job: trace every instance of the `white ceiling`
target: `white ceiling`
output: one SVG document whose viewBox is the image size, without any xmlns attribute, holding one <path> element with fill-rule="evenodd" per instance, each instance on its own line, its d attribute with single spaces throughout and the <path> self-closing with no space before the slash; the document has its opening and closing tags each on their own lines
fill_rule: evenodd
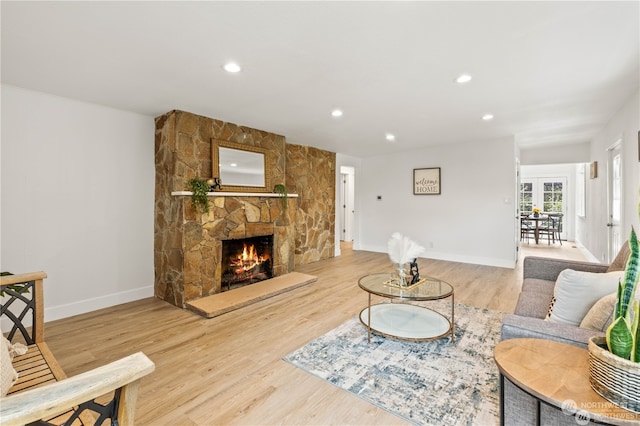
<svg viewBox="0 0 640 426">
<path fill-rule="evenodd" d="M 522 146 L 583 143 L 590 139 L 640 86 L 639 1 L 537 2 L 174 2 L 1 2 L 1 67 L 3 83 L 153 116 L 177 109 L 284 135 L 288 142 L 363 157 L 435 144 L 513 137 Z M 244 70 L 232 76 L 220 68 L 227 60 L 237 61 Z M 460 73 L 471 73 L 473 80 L 462 87 L 453 81 Z M 329 114 L 334 107 L 344 109 L 344 117 L 336 119 Z M 496 115 L 492 122 L 480 120 L 486 112 Z M 386 142 L 384 133 L 394 133 L 397 142 Z"/>
</svg>

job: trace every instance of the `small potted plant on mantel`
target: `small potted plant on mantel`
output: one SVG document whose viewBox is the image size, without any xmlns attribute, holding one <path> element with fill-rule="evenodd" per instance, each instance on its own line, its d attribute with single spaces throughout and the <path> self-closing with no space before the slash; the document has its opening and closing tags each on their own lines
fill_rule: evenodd
<svg viewBox="0 0 640 426">
<path fill-rule="evenodd" d="M 618 284 L 617 299 L 613 314 L 613 321 L 606 331 L 606 337 L 592 337 L 588 342 L 589 356 L 590 382 L 593 389 L 604 398 L 623 408 L 640 414 L 640 402 L 638 398 L 638 383 L 640 383 L 640 311 L 639 302 L 634 298 L 640 275 L 640 246 L 633 227 L 629 241 L 630 253 L 626 266 L 622 282 Z"/>
<path fill-rule="evenodd" d="M 288 206 L 288 195 L 285 184 L 276 184 L 274 187 L 274 192 L 278 194 L 279 194 L 282 199 L 283 210 L 283 214 L 286 210 Z"/>
<path fill-rule="evenodd" d="M 188 180 L 187 184 L 188 188 L 192 193 L 192 204 L 197 212 L 200 208 L 204 214 L 209 212 L 209 202 L 207 194 L 210 189 L 210 185 L 204 180 L 196 178 L 193 178 Z"/>
<path fill-rule="evenodd" d="M 282 213 L 276 222 L 280 225 L 284 225 L 288 224 L 288 217 L 286 213 L 288 205 L 288 193 L 285 184 L 276 184 L 273 189 L 274 193 L 278 193 L 282 201 Z"/>
</svg>

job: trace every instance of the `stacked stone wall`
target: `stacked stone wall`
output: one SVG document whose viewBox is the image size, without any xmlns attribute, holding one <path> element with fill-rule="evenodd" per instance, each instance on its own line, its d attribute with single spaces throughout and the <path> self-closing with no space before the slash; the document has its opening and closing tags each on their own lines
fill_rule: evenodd
<svg viewBox="0 0 640 426">
<path fill-rule="evenodd" d="M 336 157 L 334 153 L 306 146 L 286 144 L 287 161 L 287 186 L 291 192 L 298 193 L 298 207 L 295 213 L 295 265 L 305 264 L 333 257 L 335 252 L 335 191 Z"/>
</svg>

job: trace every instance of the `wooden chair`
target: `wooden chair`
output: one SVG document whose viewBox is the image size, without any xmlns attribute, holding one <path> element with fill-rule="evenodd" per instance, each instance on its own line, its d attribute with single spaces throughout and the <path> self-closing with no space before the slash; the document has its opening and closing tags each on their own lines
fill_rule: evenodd
<svg viewBox="0 0 640 426">
<path fill-rule="evenodd" d="M 555 245 L 556 239 L 562 245 L 561 235 L 562 229 L 562 221 L 563 213 L 547 213 L 548 218 L 540 227 L 539 231 L 539 235 L 546 235 L 548 243 L 549 245 L 552 241 Z"/>
<path fill-rule="evenodd" d="M 0 399 L 0 418 L 2 425 L 23 425 L 34 422 L 43 425 L 59 424 L 70 425 L 102 424 L 108 418 L 112 425 L 133 425 L 136 398 L 141 378 L 154 370 L 155 364 L 141 352 L 129 356 L 68 379 L 44 340 L 44 321 L 43 280 L 47 275 L 43 272 L 0 276 L 0 288 L 5 295 L 0 306 L 2 322 L 8 321 L 11 327 L 6 336 L 11 343 L 19 342 L 27 345 L 27 353 L 15 357 L 12 362 L 14 368 L 18 373 L 18 381 L 10 388 L 6 397 Z"/>
<path fill-rule="evenodd" d="M 535 235 L 535 225 L 531 221 L 527 220 L 527 216 L 521 214 L 520 223 L 520 241 L 526 239 L 527 243 L 529 242 L 529 237 Z"/>
</svg>

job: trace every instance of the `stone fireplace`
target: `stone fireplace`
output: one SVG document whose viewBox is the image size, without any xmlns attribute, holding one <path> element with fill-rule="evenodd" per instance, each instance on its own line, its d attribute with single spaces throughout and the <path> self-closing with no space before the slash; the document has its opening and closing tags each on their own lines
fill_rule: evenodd
<svg viewBox="0 0 640 426">
<path fill-rule="evenodd" d="M 283 136 L 181 111 L 171 111 L 156 118 L 155 160 L 156 178 L 154 240 L 155 296 L 184 309 L 187 302 L 224 291 L 222 275 L 229 267 L 223 259 L 223 242 L 241 239 L 271 236 L 273 244 L 270 255 L 271 276 L 276 277 L 293 271 L 296 264 L 308 263 L 334 256 L 335 180 L 335 154 L 309 147 L 286 144 Z M 203 213 L 193 207 L 186 183 L 192 178 L 208 179 L 212 177 L 212 140 L 221 140 L 269 151 L 267 168 L 272 184 L 285 183 L 289 194 L 286 209 L 280 194 L 267 192 L 225 192 L 223 180 L 221 191 L 209 193 L 210 212 Z"/>
<path fill-rule="evenodd" d="M 161 291 L 164 299 L 182 307 L 187 302 L 205 296 L 222 292 L 222 273 L 229 266 L 223 263 L 223 241 L 258 238 L 272 235 L 273 248 L 271 254 L 271 276 L 278 276 L 294 270 L 294 228 L 286 214 L 282 212 L 282 201 L 275 194 L 253 195 L 231 194 L 214 194 L 210 196 L 210 212 L 206 214 L 196 211 L 191 202 L 190 195 L 177 191 L 172 193 L 173 202 L 178 218 L 171 223 L 167 223 L 161 242 L 166 245 L 162 253 L 166 253 L 162 274 L 167 283 L 156 287 L 156 292 Z M 296 203 L 295 197 L 289 197 L 287 213 Z"/>
</svg>

